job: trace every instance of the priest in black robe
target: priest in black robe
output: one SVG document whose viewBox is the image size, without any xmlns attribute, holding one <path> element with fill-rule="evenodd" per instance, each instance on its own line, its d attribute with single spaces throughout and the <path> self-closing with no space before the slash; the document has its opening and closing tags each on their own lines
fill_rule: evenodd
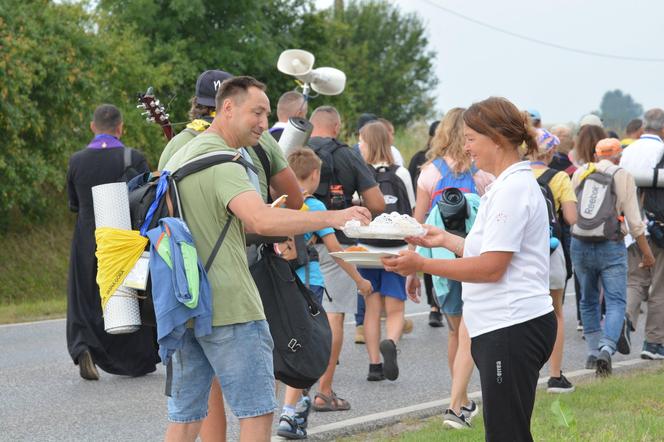
<svg viewBox="0 0 664 442">
<path fill-rule="evenodd" d="M 67 189 L 70 209 L 78 214 L 72 241 L 68 281 L 67 326 L 67 338 L 68 350 L 75 364 L 79 365 L 80 374 L 84 379 L 97 380 L 99 376 L 96 366 L 109 373 L 120 375 L 139 376 L 155 371 L 158 358 L 154 328 L 142 326 L 135 333 L 115 335 L 107 334 L 104 328 L 99 288 L 96 282 L 97 266 L 95 236 L 95 223 L 91 187 L 102 184 L 125 181 L 149 170 L 144 156 L 138 151 L 125 147 L 120 140 L 123 130 L 122 114 L 114 105 L 105 104 L 96 108 L 90 127 L 95 136 L 87 147 L 73 154 L 70 159 L 67 175 Z"/>
</svg>

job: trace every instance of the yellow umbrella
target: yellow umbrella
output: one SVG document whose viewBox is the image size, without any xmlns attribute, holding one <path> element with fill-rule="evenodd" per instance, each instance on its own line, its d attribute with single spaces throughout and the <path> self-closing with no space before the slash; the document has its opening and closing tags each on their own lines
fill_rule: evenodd
<svg viewBox="0 0 664 442">
<path fill-rule="evenodd" d="M 98 260 L 98 268 L 96 280 L 100 288 L 100 294 L 103 310 L 108 300 L 123 282 L 145 249 L 148 239 L 140 235 L 139 231 L 119 229 L 107 227 L 95 229 L 95 236 L 97 245 L 96 256 Z"/>
</svg>

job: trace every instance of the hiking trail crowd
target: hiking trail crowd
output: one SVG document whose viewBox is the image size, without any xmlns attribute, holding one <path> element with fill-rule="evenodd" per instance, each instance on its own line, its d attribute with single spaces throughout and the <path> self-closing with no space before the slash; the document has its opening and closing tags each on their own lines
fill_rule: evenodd
<svg viewBox="0 0 664 442">
<path fill-rule="evenodd" d="M 563 374 L 564 337 L 563 304 L 567 283 L 575 283 L 578 327 L 587 345 L 587 367 L 603 378 L 612 374 L 612 355 L 631 353 L 630 333 L 643 321 L 646 330 L 639 357 L 664 360 L 664 187 L 657 188 L 658 170 L 664 168 L 664 110 L 655 107 L 628 124 L 624 139 L 606 132 L 598 115 L 584 115 L 577 128 L 561 124 L 545 129 L 538 110 L 523 111 L 504 98 L 492 97 L 463 108 L 453 108 L 430 126 L 428 144 L 406 164 L 394 141 L 394 128 L 389 121 L 367 112 L 358 118 L 356 146 L 341 142 L 342 117 L 333 106 L 319 105 L 308 117 L 314 127 L 307 145 L 283 150 L 278 142 L 291 117 L 307 118 L 309 100 L 297 91 L 284 92 L 276 105 L 277 123 L 268 128 L 271 107 L 265 85 L 253 78 L 211 69 L 198 77 L 187 127 L 169 141 L 159 159 L 160 184 L 172 174 L 205 158 L 220 157 L 177 182 L 178 217 L 155 216 L 148 232 L 152 278 L 151 311 L 157 327 L 147 321 L 135 334 L 113 335 L 105 333 L 96 276 L 92 186 L 152 176 L 141 152 L 122 145 L 123 119 L 117 107 L 106 103 L 95 110 L 90 127 L 95 136 L 88 146 L 71 156 L 67 177 L 69 205 L 78 215 L 71 252 L 68 289 L 67 338 L 69 352 L 83 379 L 99 380 L 97 366 L 109 373 L 137 377 L 155 371 L 157 362 L 168 363 L 168 441 L 226 440 L 226 405 L 240 421 L 240 440 L 269 441 L 280 380 L 287 384 L 276 433 L 286 439 L 306 439 L 309 413 L 350 410 L 352 398 L 342 398 L 343 385 L 333 385 L 343 341 L 344 318 L 355 315 L 355 342 L 367 346 L 367 382 L 397 381 L 400 338 L 414 327 L 403 315 L 406 301 L 420 302 L 423 280 L 431 327 L 447 327 L 448 365 L 452 379 L 450 404 L 441 423 L 452 429 L 468 428 L 481 407 L 489 441 L 531 441 L 530 422 L 540 369 L 549 361 L 548 393 L 572 393 L 575 387 Z M 366 225 L 378 215 L 396 212 L 425 225 L 425 234 L 400 240 L 349 238 L 340 229 L 351 219 Z M 278 301 L 291 290 L 299 300 L 282 305 L 311 332 L 296 339 L 277 326 L 271 300 Z M 338 256 L 345 250 L 384 256 L 370 268 L 354 265 Z M 468 398 L 468 385 L 475 366 L 480 373 L 482 405 Z M 194 307 L 181 301 L 192 286 L 184 270 L 198 265 Z M 168 260 L 164 260 L 163 239 L 173 237 Z"/>
</svg>

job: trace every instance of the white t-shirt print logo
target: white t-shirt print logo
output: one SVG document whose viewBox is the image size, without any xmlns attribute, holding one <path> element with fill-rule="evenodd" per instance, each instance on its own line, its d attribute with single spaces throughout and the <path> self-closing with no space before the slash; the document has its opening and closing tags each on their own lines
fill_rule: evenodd
<svg viewBox="0 0 664 442">
<path fill-rule="evenodd" d="M 497 223 L 506 223 L 508 218 L 508 215 L 504 212 L 501 211 L 496 214 L 495 221 Z"/>
</svg>

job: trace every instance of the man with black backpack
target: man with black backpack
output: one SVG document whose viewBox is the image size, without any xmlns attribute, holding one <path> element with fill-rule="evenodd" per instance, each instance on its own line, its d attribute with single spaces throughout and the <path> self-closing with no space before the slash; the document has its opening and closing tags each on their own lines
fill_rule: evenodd
<svg viewBox="0 0 664 442">
<path fill-rule="evenodd" d="M 648 241 L 655 258 L 655 266 L 651 269 L 640 267 L 641 254 L 635 242 L 628 246 L 628 266 L 627 313 L 634 328 L 636 326 L 642 302 L 647 302 L 647 311 L 645 329 L 645 338 L 641 354 L 643 359 L 664 359 L 664 187 L 639 186 L 640 202 L 645 213 L 649 234 Z M 659 173 L 657 170 L 664 168 L 664 110 L 657 108 L 646 111 L 644 117 L 643 134 L 623 150 L 620 165 L 634 175 L 652 175 L 655 182 Z"/>
<path fill-rule="evenodd" d="M 245 230 L 268 236 L 299 234 L 327 227 L 340 227 L 351 219 L 359 219 L 364 225 L 370 221 L 370 213 L 360 206 L 333 212 L 306 212 L 275 208 L 266 205 L 251 183 L 245 168 L 233 160 L 204 169 L 190 176 L 177 185 L 183 213 L 194 239 L 198 255 L 204 263 L 216 251 L 216 259 L 211 263 L 208 274 L 213 300 L 212 335 L 197 338 L 190 328 L 184 333 L 182 349 L 173 355 L 171 396 L 168 401 L 169 424 L 165 440 L 195 440 L 207 411 L 207 399 L 212 377 L 216 376 L 220 381 L 227 404 L 240 421 L 241 440 L 269 441 L 273 410 L 277 407 L 274 389 L 273 344 L 258 291 L 249 271 L 245 249 Z M 175 170 L 184 164 L 205 154 L 226 152 L 237 159 L 241 146 L 254 146 L 266 128 L 270 107 L 264 85 L 251 77 L 236 77 L 223 82 L 216 95 L 216 115 L 209 128 L 182 148 L 173 164 Z"/>
<path fill-rule="evenodd" d="M 353 193 L 357 192 L 362 200 L 364 206 L 374 214 L 381 214 L 385 207 L 385 202 L 372 173 L 358 152 L 337 139 L 341 130 L 341 119 L 337 110 L 330 106 L 321 106 L 313 111 L 310 120 L 314 127 L 309 145 L 322 161 L 319 186 L 314 196 L 323 202 L 330 211 L 352 206 Z M 332 385 L 337 359 L 342 347 L 344 314 L 355 314 L 357 306 L 357 286 L 323 249 L 319 257 L 320 266 L 325 280 L 325 285 L 331 299 L 324 297 L 324 306 L 328 316 L 333 337 L 332 356 L 328 369 L 321 378 L 319 384 L 319 397 L 314 400 L 313 409 L 320 411 L 341 410 L 350 408 L 349 403 L 335 395 L 332 390 Z M 337 237 L 343 246 L 356 243 L 337 230 Z"/>
<path fill-rule="evenodd" d="M 279 195 L 287 195 L 286 208 L 299 209 L 304 203 L 294 174 L 288 165 L 280 147 L 268 131 L 264 131 L 259 140 L 253 147 L 247 146 L 239 149 L 244 158 L 256 168 L 254 184 L 258 186 L 260 194 L 266 202 L 271 202 L 271 188 Z M 179 162 L 179 152 L 183 146 L 206 130 L 212 122 L 216 111 L 216 94 L 222 83 L 234 75 L 222 70 L 206 70 L 199 75 L 196 82 L 194 95 L 191 99 L 189 114 L 190 121 L 183 130 L 169 141 L 160 157 L 158 170 L 170 168 L 173 163 L 168 164 L 172 158 Z M 205 420 L 200 434 L 203 439 L 208 440 L 226 432 L 225 421 L 226 420 L 222 393 L 216 380 L 214 380 L 210 392 L 208 416 Z M 253 244 L 247 247 L 248 263 L 253 264 L 258 258 L 256 245 L 249 239 Z"/>
</svg>

